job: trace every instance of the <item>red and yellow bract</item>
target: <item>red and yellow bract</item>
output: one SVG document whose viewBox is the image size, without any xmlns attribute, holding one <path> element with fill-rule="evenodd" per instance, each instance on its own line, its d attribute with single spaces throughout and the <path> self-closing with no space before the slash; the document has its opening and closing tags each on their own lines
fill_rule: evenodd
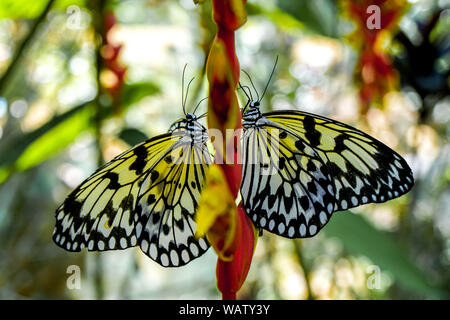
<svg viewBox="0 0 450 320">
<path fill-rule="evenodd" d="M 216 272 L 218 289 L 221 291 L 223 299 L 236 299 L 236 294 L 244 282 L 251 264 L 256 238 L 255 230 L 251 221 L 247 216 L 241 205 L 235 205 L 241 182 L 240 143 L 241 114 L 236 92 L 240 71 L 239 64 L 235 51 L 235 31 L 246 22 L 245 0 L 212 0 L 213 19 L 217 25 L 217 33 L 213 41 L 209 54 L 207 64 L 207 76 L 209 83 L 209 99 L 207 120 L 209 129 L 216 129 L 222 133 L 223 141 L 212 141 L 216 152 L 215 157 L 216 163 L 211 165 L 207 174 L 207 180 L 200 199 L 196 218 L 198 227 L 198 235 L 206 235 L 210 243 L 218 255 L 218 259 Z M 236 133 L 230 135 L 230 131 Z"/>
</svg>

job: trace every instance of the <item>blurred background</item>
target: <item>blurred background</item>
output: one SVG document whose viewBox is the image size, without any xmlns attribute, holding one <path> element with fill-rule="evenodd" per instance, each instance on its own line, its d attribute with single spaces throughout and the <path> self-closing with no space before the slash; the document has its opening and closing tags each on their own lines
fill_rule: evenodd
<svg viewBox="0 0 450 320">
<path fill-rule="evenodd" d="M 0 299 L 219 299 L 215 276 L 216 257 L 213 250 L 180 269 L 164 269 L 135 248 L 122 251 L 98 253 L 68 253 L 56 246 L 51 240 L 55 210 L 72 190 L 101 164 L 140 141 L 167 131 L 171 123 L 181 117 L 181 76 L 183 67 L 187 63 L 186 79 L 197 77 L 190 88 L 187 109 L 191 110 L 208 93 L 204 74 L 206 57 L 215 29 L 211 16 L 210 0 L 196 6 L 192 0 L 49 1 L 1 0 L 0 5 Z M 327 116 L 354 126 L 374 136 L 403 155 L 414 171 L 416 185 L 407 195 L 384 204 L 366 205 L 347 212 L 335 213 L 328 225 L 314 239 L 288 240 L 265 233 L 259 240 L 247 280 L 237 298 L 250 299 L 445 299 L 450 297 L 450 59 L 450 0 L 369 0 L 349 1 L 315 0 L 249 0 L 247 4 L 248 21 L 237 33 L 237 52 L 242 68 L 249 72 L 261 93 L 277 55 L 279 62 L 272 82 L 262 104 L 265 111 L 277 109 L 297 109 Z M 81 279 L 79 289 L 69 285 L 74 265 L 79 267 Z"/>
</svg>

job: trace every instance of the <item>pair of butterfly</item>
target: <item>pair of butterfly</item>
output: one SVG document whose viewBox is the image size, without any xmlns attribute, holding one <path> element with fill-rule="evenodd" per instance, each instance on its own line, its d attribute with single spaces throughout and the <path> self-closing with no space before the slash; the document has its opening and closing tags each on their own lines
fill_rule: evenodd
<svg viewBox="0 0 450 320">
<path fill-rule="evenodd" d="M 244 209 L 256 227 L 289 238 L 302 238 L 315 236 L 329 220 L 333 212 L 344 210 L 367 203 L 382 202 L 395 198 L 409 191 L 413 185 L 413 175 L 406 161 L 394 151 L 376 139 L 350 126 L 321 116 L 299 111 L 276 111 L 262 114 L 259 108 L 263 95 L 255 100 L 241 87 L 249 99 L 243 110 L 242 160 L 243 166 L 241 192 Z M 210 246 L 205 238 L 196 239 L 195 211 L 205 180 L 208 167 L 214 160 L 207 147 L 209 137 L 206 129 L 200 122 L 194 111 L 172 125 L 168 133 L 157 136 L 138 145 L 116 157 L 99 169 L 76 188 L 56 211 L 56 224 L 53 235 L 54 243 L 69 251 L 79 251 L 85 247 L 90 251 L 114 250 L 137 246 L 149 257 L 164 267 L 182 266 L 205 253 Z M 267 175 L 267 167 L 276 168 Z"/>
</svg>

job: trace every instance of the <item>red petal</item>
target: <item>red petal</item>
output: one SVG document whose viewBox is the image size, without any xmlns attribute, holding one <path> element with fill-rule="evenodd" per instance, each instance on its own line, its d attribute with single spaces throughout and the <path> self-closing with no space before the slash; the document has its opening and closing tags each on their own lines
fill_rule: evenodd
<svg viewBox="0 0 450 320">
<path fill-rule="evenodd" d="M 241 239 L 235 252 L 233 260 L 226 262 L 219 259 L 218 260 L 216 271 L 217 279 L 217 287 L 222 293 L 223 300 L 236 299 L 236 292 L 240 289 L 246 278 L 250 267 L 254 250 L 255 240 L 255 231 L 252 223 L 243 210 L 242 206 L 239 206 L 237 217 L 241 226 Z"/>
</svg>

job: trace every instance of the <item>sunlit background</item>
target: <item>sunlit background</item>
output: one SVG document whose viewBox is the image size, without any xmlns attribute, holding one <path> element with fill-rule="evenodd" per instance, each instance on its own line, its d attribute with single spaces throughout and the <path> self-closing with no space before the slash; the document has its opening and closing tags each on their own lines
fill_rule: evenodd
<svg viewBox="0 0 450 320">
<path fill-rule="evenodd" d="M 122 251 L 98 253 L 68 253 L 56 246 L 51 240 L 55 210 L 70 192 L 102 163 L 144 139 L 166 132 L 172 122 L 183 116 L 181 104 L 181 73 L 187 63 L 186 80 L 196 76 L 189 90 L 187 109 L 191 110 L 207 93 L 204 66 L 208 49 L 215 32 L 209 0 L 197 6 L 192 0 L 54 1 L 40 0 L 1 0 L 0 5 L 0 299 L 50 298 L 75 299 L 220 299 L 215 280 L 216 257 L 212 249 L 183 268 L 164 269 L 135 248 Z M 407 195 L 384 204 L 367 205 L 342 213 L 335 213 L 328 225 L 314 238 L 302 240 L 283 239 L 265 232 L 258 242 L 248 278 L 238 296 L 247 299 L 399 299 L 448 298 L 450 291 L 450 29 L 450 0 L 389 1 L 381 6 L 394 21 L 369 34 L 362 22 L 369 16 L 365 10 L 370 4 L 384 1 L 365 1 L 249 0 L 247 6 L 248 20 L 237 32 L 237 54 L 242 68 L 250 74 L 259 92 L 263 90 L 277 56 L 279 63 L 262 105 L 263 110 L 296 109 L 327 116 L 354 126 L 374 136 L 404 156 L 414 171 L 416 186 Z M 69 289 L 67 267 L 78 265 L 81 272 L 81 289 Z M 104 34 L 103 45 L 95 33 Z M 200 104 L 199 113 L 206 109 L 206 104 Z M 242 74 L 241 81 L 248 84 L 249 80 Z M 376 42 L 367 40 L 375 34 Z"/>
</svg>

